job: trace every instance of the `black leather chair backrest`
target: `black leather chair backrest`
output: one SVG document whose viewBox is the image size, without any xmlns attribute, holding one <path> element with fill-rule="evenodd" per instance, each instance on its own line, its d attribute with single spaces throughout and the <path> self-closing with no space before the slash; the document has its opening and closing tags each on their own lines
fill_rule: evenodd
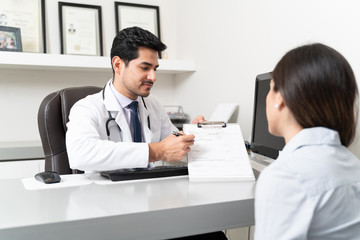
<svg viewBox="0 0 360 240">
<path fill-rule="evenodd" d="M 79 100 L 87 96 L 101 91 L 103 88 L 91 86 L 87 86 L 83 87 L 78 87 L 66 88 L 56 92 L 54 92 L 45 97 L 39 108 L 38 115 L 38 126 L 44 152 L 45 156 L 45 171 L 55 171 L 61 174 L 81 173 L 81 171 L 70 168 L 66 149 L 65 136 L 67 129 L 66 125 L 69 120 L 69 113 L 72 106 Z"/>
</svg>

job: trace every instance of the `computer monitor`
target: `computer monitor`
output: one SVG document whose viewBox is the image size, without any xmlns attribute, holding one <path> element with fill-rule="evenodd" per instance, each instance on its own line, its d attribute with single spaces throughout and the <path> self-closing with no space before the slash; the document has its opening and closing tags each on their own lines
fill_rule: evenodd
<svg viewBox="0 0 360 240">
<path fill-rule="evenodd" d="M 270 89 L 271 73 L 265 73 L 257 75 L 255 83 L 255 95 L 254 100 L 253 121 L 252 128 L 251 147 L 251 151 L 274 159 L 278 158 L 279 151 L 282 150 L 285 144 L 284 138 L 275 136 L 269 133 L 267 120 L 266 113 L 266 97 Z"/>
</svg>

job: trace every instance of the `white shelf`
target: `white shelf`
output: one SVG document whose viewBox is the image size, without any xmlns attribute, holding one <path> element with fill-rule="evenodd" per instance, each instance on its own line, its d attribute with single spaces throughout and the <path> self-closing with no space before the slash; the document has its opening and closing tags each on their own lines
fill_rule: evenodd
<svg viewBox="0 0 360 240">
<path fill-rule="evenodd" d="M 88 56 L 65 55 L 53 54 L 31 53 L 13 52 L 0 52 L 0 69 L 18 69 L 41 70 L 75 71 L 86 71 L 109 72 L 111 71 L 110 62 L 110 57 Z M 159 62 L 160 65 L 158 69 L 158 73 L 178 73 L 193 72 L 196 70 L 194 61 L 190 60 L 166 60 L 160 59 Z"/>
</svg>

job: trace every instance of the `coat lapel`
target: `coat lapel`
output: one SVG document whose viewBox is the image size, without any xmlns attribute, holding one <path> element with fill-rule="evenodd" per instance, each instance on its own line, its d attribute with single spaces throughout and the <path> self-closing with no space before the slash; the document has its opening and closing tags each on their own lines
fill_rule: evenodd
<svg viewBox="0 0 360 240">
<path fill-rule="evenodd" d="M 104 104 L 107 110 L 111 112 L 112 116 L 115 118 L 115 122 L 117 123 L 121 130 L 122 140 L 124 142 L 132 142 L 132 136 L 128 125 L 122 109 L 113 93 L 110 91 L 112 91 L 108 83 L 105 88 L 105 93 Z"/>
<path fill-rule="evenodd" d="M 141 97 L 138 98 L 139 104 L 139 110 L 141 121 L 142 131 L 144 135 L 144 139 L 147 143 L 151 142 L 153 134 L 149 128 L 148 123 L 149 112 L 145 107 L 143 101 Z M 146 99 L 144 99 L 145 101 L 146 103 Z M 150 127 L 151 129 L 151 124 Z"/>
</svg>

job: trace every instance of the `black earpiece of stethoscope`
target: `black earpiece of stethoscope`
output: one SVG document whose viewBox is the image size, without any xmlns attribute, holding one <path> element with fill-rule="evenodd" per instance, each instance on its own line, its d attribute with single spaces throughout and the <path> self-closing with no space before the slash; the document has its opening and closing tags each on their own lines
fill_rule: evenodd
<svg viewBox="0 0 360 240">
<path fill-rule="evenodd" d="M 118 127 L 120 132 L 121 132 L 121 129 L 119 125 L 115 122 L 115 118 L 113 118 L 109 110 L 108 112 L 107 110 L 108 114 L 108 118 L 105 124 L 107 134 L 108 138 L 110 136 L 109 123 L 112 121 L 114 121 Z M 102 96 L 104 101 L 105 97 L 105 92 L 106 84 L 103 89 Z M 149 130 L 150 128 L 150 119 L 148 115 L 147 119 L 148 125 Z M 141 97 L 145 108 L 147 109 L 147 106 L 146 105 L 143 97 Z"/>
</svg>

